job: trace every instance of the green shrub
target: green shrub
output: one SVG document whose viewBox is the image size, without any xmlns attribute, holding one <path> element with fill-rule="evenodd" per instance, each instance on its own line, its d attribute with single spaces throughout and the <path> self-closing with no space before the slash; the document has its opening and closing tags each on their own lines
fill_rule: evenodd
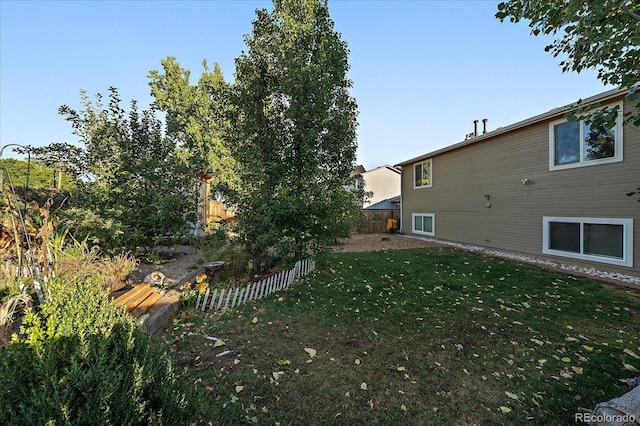
<svg viewBox="0 0 640 426">
<path fill-rule="evenodd" d="M 184 383 L 173 369 L 172 363 L 158 342 L 147 332 L 135 327 L 134 319 L 114 306 L 107 293 L 98 285 L 89 280 L 74 283 L 71 287 L 60 282 L 51 283 L 53 300 L 43 305 L 40 313 L 28 307 L 24 317 L 20 336 L 14 335 L 11 345 L 0 354 L 0 424 L 188 424 L 195 415 Z"/>
</svg>

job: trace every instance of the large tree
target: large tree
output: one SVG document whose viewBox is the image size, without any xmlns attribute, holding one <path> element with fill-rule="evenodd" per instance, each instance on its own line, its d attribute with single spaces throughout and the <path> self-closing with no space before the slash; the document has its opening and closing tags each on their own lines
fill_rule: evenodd
<svg viewBox="0 0 640 426">
<path fill-rule="evenodd" d="M 518 22 L 527 19 L 534 35 L 550 35 L 556 38 L 545 49 L 561 59 L 562 72 L 573 71 L 578 72 L 588 69 L 596 70 L 599 78 L 603 83 L 631 89 L 626 99 L 637 103 L 637 111 L 627 114 L 627 122 L 633 122 L 636 126 L 640 126 L 640 60 L 640 3 L 636 0 L 510 0 L 499 4 L 496 17 L 502 21 Z M 605 119 L 613 120 L 617 112 L 613 111 Z M 584 105 L 585 110 L 594 106 Z"/>
<path fill-rule="evenodd" d="M 89 180 L 84 191 L 92 216 L 105 228 L 111 223 L 111 228 L 101 234 L 97 242 L 108 248 L 126 247 L 132 250 L 138 246 L 154 248 L 159 239 L 186 235 L 189 230 L 189 222 L 194 222 L 197 198 L 196 175 L 177 154 L 176 142 L 164 134 L 162 121 L 157 118 L 154 107 L 140 112 L 134 100 L 128 112 L 121 107 L 117 89 L 110 88 L 108 107 L 102 104 L 102 96 L 98 94 L 96 104 L 82 91 L 83 110 L 77 111 L 67 106 L 62 106 L 59 111 L 72 124 L 74 131 L 84 145 L 84 154 Z"/>
<path fill-rule="evenodd" d="M 329 15 L 327 0 L 274 0 L 273 11 L 257 10 L 252 33 L 244 38 L 249 50 L 236 59 L 236 78 L 234 102 L 237 116 L 235 147 L 238 175 L 242 184 L 236 195 L 242 238 L 252 252 L 261 255 L 274 248 L 279 255 L 299 257 L 321 248 L 345 232 L 351 219 L 357 197 L 348 191 L 356 153 L 357 104 L 349 92 L 353 82 L 346 76 L 349 69 L 347 44 L 335 30 Z"/>
<path fill-rule="evenodd" d="M 193 167 L 214 175 L 213 186 L 220 190 L 234 187 L 237 182 L 234 170 L 234 161 L 225 135 L 229 132 L 229 101 L 230 85 L 226 82 L 218 64 L 210 71 L 205 60 L 203 63 L 204 70 L 196 86 L 190 83 L 190 71 L 181 68 L 173 56 L 160 61 L 164 72 L 154 70 L 149 73 L 149 82 L 156 104 L 160 110 L 166 113 L 167 132 L 178 142 L 180 155 Z"/>
</svg>

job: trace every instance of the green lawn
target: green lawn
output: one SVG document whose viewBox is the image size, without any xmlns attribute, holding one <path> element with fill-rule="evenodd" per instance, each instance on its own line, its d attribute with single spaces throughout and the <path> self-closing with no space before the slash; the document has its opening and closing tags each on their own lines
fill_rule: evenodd
<svg viewBox="0 0 640 426">
<path fill-rule="evenodd" d="M 638 294 L 597 281 L 453 249 L 434 248 L 380 252 L 332 254 L 319 259 L 317 271 L 286 290 L 252 304 L 220 314 L 183 310 L 164 335 L 187 379 L 202 389 L 203 421 L 215 424 L 294 424 L 561 425 L 572 424 L 578 407 L 590 407 L 628 392 L 621 380 L 640 374 L 629 369 L 640 367 L 640 308 Z M 227 345 L 218 346 L 206 336 L 221 338 Z M 215 355 L 228 350 L 232 352 L 219 358 Z"/>
</svg>

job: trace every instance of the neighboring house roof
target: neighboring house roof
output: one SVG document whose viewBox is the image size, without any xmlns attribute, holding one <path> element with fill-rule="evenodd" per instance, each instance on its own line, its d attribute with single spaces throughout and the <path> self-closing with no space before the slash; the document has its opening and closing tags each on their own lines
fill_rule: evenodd
<svg viewBox="0 0 640 426">
<path fill-rule="evenodd" d="M 464 141 L 405 161 L 397 164 L 396 166 L 405 166 L 451 151 L 479 142 L 484 141 L 493 137 L 522 128 L 546 120 L 565 114 L 576 108 L 579 104 L 576 102 L 561 107 L 555 108 L 549 111 L 507 126 L 498 128 L 492 131 L 485 133 Z M 629 89 L 615 89 L 581 100 L 580 104 L 584 106 L 601 102 L 605 102 L 610 99 L 617 97 L 629 91 Z"/>
<path fill-rule="evenodd" d="M 363 209 L 365 210 L 395 210 L 399 209 L 400 195 L 398 195 L 393 197 L 379 202 L 371 205 Z"/>
<path fill-rule="evenodd" d="M 356 175 L 361 174 L 366 172 L 365 168 L 361 165 L 357 165 L 356 167 L 355 165 L 353 172 L 352 170 L 352 175 Z"/>
<path fill-rule="evenodd" d="M 374 169 L 368 171 L 364 171 L 361 173 L 366 174 L 367 174 L 375 171 L 381 169 L 385 169 L 385 168 L 398 174 L 401 174 L 401 170 L 400 170 L 394 166 L 388 165 L 389 164 L 386 165 L 377 167 Z"/>
</svg>

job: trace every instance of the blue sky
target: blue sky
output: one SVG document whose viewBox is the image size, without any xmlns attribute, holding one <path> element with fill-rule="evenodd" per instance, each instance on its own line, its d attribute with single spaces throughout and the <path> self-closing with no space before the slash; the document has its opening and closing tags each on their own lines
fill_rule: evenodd
<svg viewBox="0 0 640 426">
<path fill-rule="evenodd" d="M 609 89 L 597 80 L 595 72 L 562 73 L 558 59 L 543 50 L 549 39 L 532 37 L 526 24 L 500 23 L 494 16 L 499 2 L 491 0 L 435 1 L 330 0 L 330 13 L 336 28 L 350 47 L 350 77 L 354 83 L 352 93 L 359 105 L 358 160 L 367 170 L 386 164 L 394 164 L 463 140 L 465 135 L 473 130 L 473 120 L 487 118 L 489 131 Z M 80 89 L 86 90 L 91 98 L 113 86 L 118 88 L 125 105 L 133 98 L 145 109 L 151 100 L 148 79 L 149 70 L 160 69 L 160 59 L 174 55 L 182 67 L 190 69 L 194 84 L 202 71 L 202 61 L 219 63 L 228 82 L 234 79 L 234 59 L 246 48 L 243 37 L 251 31 L 256 8 L 270 8 L 271 1 L 244 0 L 176 1 L 30 1 L 0 0 L 0 146 L 12 143 L 39 146 L 55 142 L 77 143 L 70 126 L 56 111 L 63 104 L 80 110 Z"/>
</svg>

